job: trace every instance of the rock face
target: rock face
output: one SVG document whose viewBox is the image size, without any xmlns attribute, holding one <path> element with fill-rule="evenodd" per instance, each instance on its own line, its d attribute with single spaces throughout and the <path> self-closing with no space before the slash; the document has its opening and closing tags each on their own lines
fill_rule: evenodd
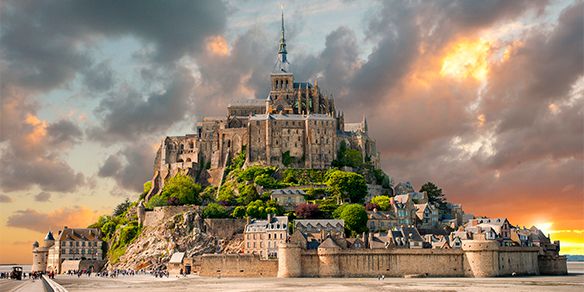
<svg viewBox="0 0 584 292">
<path fill-rule="evenodd" d="M 242 239 L 241 235 L 234 235 L 229 238 L 220 238 L 206 233 L 206 229 L 205 224 L 197 210 L 191 210 L 182 212 L 151 225 L 144 226 L 140 234 L 128 247 L 125 254 L 121 256 L 118 263 L 109 266 L 110 269 L 164 269 L 167 263 L 174 252 L 186 252 L 186 256 L 189 257 L 210 253 L 222 252 L 231 253 L 240 253 L 242 245 Z"/>
</svg>

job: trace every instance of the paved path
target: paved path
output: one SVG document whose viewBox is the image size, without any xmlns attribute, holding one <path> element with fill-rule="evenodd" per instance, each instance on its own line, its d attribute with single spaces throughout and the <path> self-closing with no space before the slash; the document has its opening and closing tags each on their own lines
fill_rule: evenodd
<svg viewBox="0 0 584 292">
<path fill-rule="evenodd" d="M 14 280 L 10 280 L 2 279 L 0 282 L 0 291 L 21 292 L 44 292 L 45 290 L 41 280 L 35 280 L 34 282 L 31 280 L 20 280 L 22 281 Z"/>
</svg>

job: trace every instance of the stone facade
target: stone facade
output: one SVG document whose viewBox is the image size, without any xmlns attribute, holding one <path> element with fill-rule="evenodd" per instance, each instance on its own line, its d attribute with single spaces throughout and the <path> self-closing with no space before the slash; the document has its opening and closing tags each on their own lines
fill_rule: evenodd
<svg viewBox="0 0 584 292">
<path fill-rule="evenodd" d="M 46 235 L 43 246 L 40 246 L 38 242 L 33 243 L 33 260 L 32 271 L 42 271 L 40 272 L 52 271 L 58 273 L 62 273 L 62 263 L 68 260 L 83 261 L 88 260 L 99 261 L 103 260 L 103 251 L 102 246 L 103 242 L 100 239 L 100 231 L 96 228 L 68 228 L 66 225 L 63 230 L 59 231 L 58 236 L 55 238 L 50 230 Z"/>
<path fill-rule="evenodd" d="M 369 135 L 366 119 L 356 123 L 345 123 L 344 114 L 335 108 L 333 96 L 323 92 L 316 81 L 314 83 L 296 80 L 293 73 L 287 71 L 286 49 L 278 52 L 282 67 L 270 75 L 271 83 L 267 96 L 262 99 L 239 100 L 228 105 L 226 117 L 206 117 L 196 125 L 196 133 L 179 136 L 165 137 L 161 142 L 155 158 L 152 181 L 152 187 L 146 197 L 146 201 L 161 191 L 166 180 L 179 173 L 192 176 L 204 184 L 220 185 L 222 170 L 230 158 L 245 149 L 246 165 L 256 164 L 286 167 L 323 169 L 329 167 L 336 158 L 340 143 L 344 143 L 350 148 L 359 150 L 364 158 L 369 160 L 378 168 L 380 161 L 375 142 Z"/>
<path fill-rule="evenodd" d="M 462 249 L 342 249 L 334 245 L 329 245 L 313 250 L 308 250 L 297 244 L 290 242 L 280 246 L 278 272 L 278 277 L 374 277 L 380 275 L 395 277 L 401 277 L 406 275 L 419 274 L 430 276 L 486 277 L 510 275 L 514 273 L 518 275 L 532 275 L 562 273 L 566 263 L 560 259 L 550 260 L 538 256 L 538 249 L 526 247 L 520 248 L 500 247 L 496 241 L 464 241 Z"/>
<path fill-rule="evenodd" d="M 244 253 L 257 255 L 265 259 L 278 256 L 278 245 L 286 241 L 288 237 L 288 216 L 273 216 L 269 213 L 267 220 L 252 220 L 246 225 L 244 235 Z"/>
</svg>

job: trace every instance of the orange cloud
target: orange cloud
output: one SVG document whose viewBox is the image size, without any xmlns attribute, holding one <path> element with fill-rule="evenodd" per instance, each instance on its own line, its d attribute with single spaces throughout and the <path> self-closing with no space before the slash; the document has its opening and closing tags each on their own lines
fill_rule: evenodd
<svg viewBox="0 0 584 292">
<path fill-rule="evenodd" d="M 488 59 L 491 51 L 491 44 L 485 40 L 479 39 L 477 40 L 462 40 L 453 44 L 447 49 L 447 53 L 442 62 L 442 66 L 440 72 L 442 76 L 458 79 L 465 79 L 471 77 L 480 81 L 484 81 L 488 75 L 489 67 L 489 63 Z"/>
<path fill-rule="evenodd" d="M 26 139 L 28 143 L 34 144 L 38 144 L 41 140 L 45 138 L 47 133 L 47 122 L 39 119 L 37 116 L 31 114 L 27 114 L 24 122 L 28 125 L 32 127 L 32 130 L 26 135 Z"/>
<path fill-rule="evenodd" d="M 85 227 L 96 221 L 99 216 L 103 214 L 103 212 L 90 209 L 86 207 L 75 206 L 71 208 L 61 208 L 48 213 L 42 213 L 32 209 L 19 210 L 7 218 L 6 226 L 26 229 L 41 232 L 45 232 L 48 230 L 56 230 L 60 229 L 64 226 L 77 227 Z"/>
<path fill-rule="evenodd" d="M 213 36 L 208 38 L 206 42 L 206 46 L 207 50 L 208 51 L 212 54 L 220 56 L 225 56 L 229 55 L 230 51 L 229 45 L 228 44 L 224 37 L 220 35 L 216 35 L 218 36 Z"/>
</svg>

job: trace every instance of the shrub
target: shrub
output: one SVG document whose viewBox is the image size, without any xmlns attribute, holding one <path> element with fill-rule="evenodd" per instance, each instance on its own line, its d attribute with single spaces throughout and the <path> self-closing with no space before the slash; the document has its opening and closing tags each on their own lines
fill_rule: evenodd
<svg viewBox="0 0 584 292">
<path fill-rule="evenodd" d="M 119 204 L 115 207 L 112 215 L 115 216 L 119 216 L 125 213 L 132 203 L 126 198 L 123 202 Z"/>
<path fill-rule="evenodd" d="M 371 203 L 375 204 L 378 206 L 378 210 L 385 211 L 389 210 L 389 209 L 391 206 L 391 198 L 388 196 L 376 196 L 372 198 Z"/>
<path fill-rule="evenodd" d="M 348 205 L 343 205 L 335 212 L 339 219 L 343 219 L 345 224 L 345 228 L 353 237 L 367 231 L 367 226 L 366 226 L 368 219 L 365 209 L 362 205 L 356 204 L 346 204 Z M 336 212 L 340 210 L 340 212 Z"/>
<path fill-rule="evenodd" d="M 320 216 L 320 210 L 318 205 L 316 204 L 312 204 L 302 203 L 304 204 L 299 204 L 295 209 L 295 214 L 298 218 L 307 219 L 312 219 L 319 218 Z"/>
<path fill-rule="evenodd" d="M 246 208 L 243 206 L 237 206 L 233 211 L 231 215 L 234 218 L 242 218 L 246 216 Z"/>
<path fill-rule="evenodd" d="M 359 174 L 355 173 L 337 170 L 331 173 L 327 181 L 327 185 L 328 185 L 332 193 L 340 200 L 349 199 L 351 202 L 356 203 L 361 202 L 366 196 L 368 191 L 366 182 L 363 176 Z"/>
<path fill-rule="evenodd" d="M 229 216 L 227 211 L 225 207 L 220 205 L 216 203 L 210 203 L 210 204 L 206 206 L 203 210 L 203 217 L 206 218 L 226 218 Z"/>
</svg>

